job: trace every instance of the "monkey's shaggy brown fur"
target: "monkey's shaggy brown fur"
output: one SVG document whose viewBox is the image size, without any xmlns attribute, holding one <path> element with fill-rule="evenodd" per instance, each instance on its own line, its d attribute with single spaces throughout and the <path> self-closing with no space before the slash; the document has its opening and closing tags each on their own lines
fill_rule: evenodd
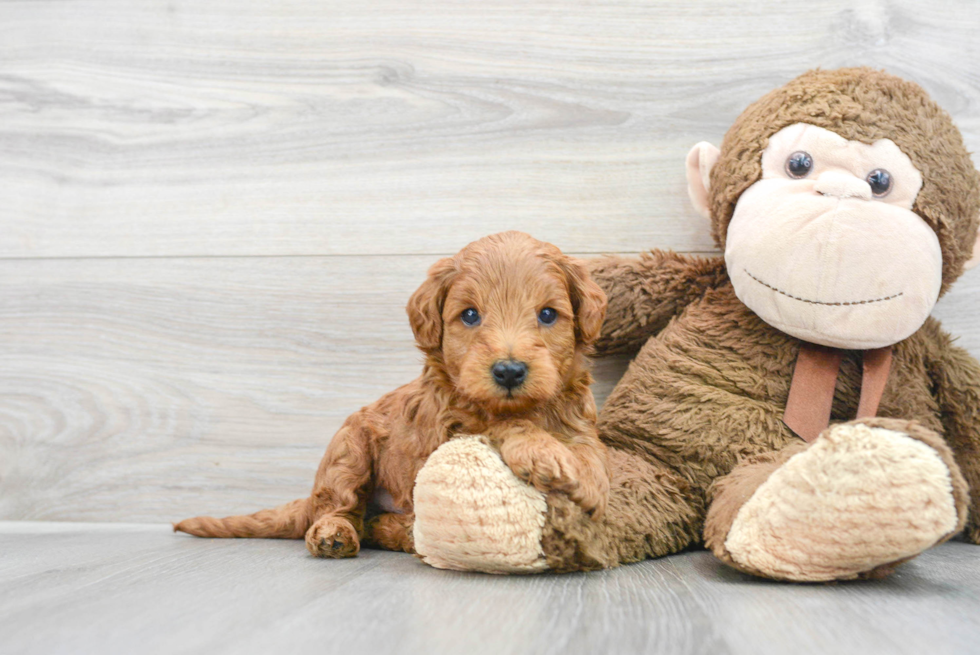
<svg viewBox="0 0 980 655">
<path fill-rule="evenodd" d="M 413 488 L 417 472 L 437 447 L 458 433 L 485 434 L 516 474 L 543 491 L 562 490 L 584 514 L 602 516 L 609 488 L 605 447 L 597 438 L 595 404 L 589 386 L 592 382 L 587 356 L 602 324 L 606 299 L 583 265 L 563 255 L 557 248 L 515 231 L 475 241 L 454 257 L 437 261 L 407 307 L 416 342 L 427 357 L 422 376 L 350 416 L 330 443 L 319 467 L 311 496 L 255 514 L 217 519 L 202 516 L 177 523 L 173 529 L 200 536 L 304 538 L 311 553 L 323 557 L 356 556 L 362 539 L 381 548 L 412 552 Z M 527 380 L 509 392 L 493 382 L 490 369 L 496 361 L 511 359 L 527 363 Z M 386 488 L 399 512 L 378 514 L 365 523 L 368 501 L 377 487 Z M 478 307 L 483 321 L 474 328 L 463 324 L 459 315 L 469 307 Z M 543 307 L 552 307 L 559 315 L 554 325 L 539 325 L 537 316 Z"/>
<path fill-rule="evenodd" d="M 551 568 L 563 570 L 600 568 L 675 552 L 704 540 L 722 560 L 730 562 L 723 543 L 737 507 L 788 457 L 807 448 L 782 422 L 800 341 L 764 323 L 736 297 L 722 258 L 699 259 L 655 250 L 639 258 L 605 257 L 589 262 L 592 275 L 610 299 L 607 315 L 597 347 L 598 354 L 636 353 L 636 357 L 603 408 L 599 421 L 600 436 L 611 448 L 612 486 L 607 514 L 600 522 L 588 522 L 578 508 L 555 493 L 550 496 L 543 546 Z M 960 275 L 975 241 L 980 213 L 980 178 L 950 117 L 913 84 L 868 68 L 809 72 L 751 105 L 729 130 L 711 175 L 710 196 L 715 240 L 723 250 L 727 226 L 739 195 L 761 177 L 760 158 L 770 136 L 782 128 L 803 121 L 864 143 L 890 137 L 913 161 L 925 180 L 913 208 L 937 233 L 943 252 L 943 291 Z M 931 318 L 913 336 L 895 345 L 892 368 L 877 416 L 893 420 L 886 425 L 929 444 L 949 466 L 959 524 L 969 541 L 980 544 L 980 366 Z M 831 420 L 838 423 L 856 415 L 862 375 L 860 352 L 846 353 L 836 387 Z M 862 575 L 887 574 L 896 561 Z"/>
</svg>

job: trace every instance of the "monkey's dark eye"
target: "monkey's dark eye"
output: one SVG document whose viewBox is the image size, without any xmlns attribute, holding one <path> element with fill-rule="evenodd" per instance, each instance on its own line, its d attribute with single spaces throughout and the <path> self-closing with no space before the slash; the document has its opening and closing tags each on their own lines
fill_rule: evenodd
<svg viewBox="0 0 980 655">
<path fill-rule="evenodd" d="M 468 326 L 475 326 L 479 324 L 481 320 L 481 316 L 477 310 L 473 308 L 467 308 L 462 312 L 460 317 L 463 323 Z"/>
<path fill-rule="evenodd" d="M 813 165 L 813 161 L 811 155 L 803 151 L 799 151 L 790 155 L 786 163 L 786 171 L 791 177 L 798 178 L 804 178 L 811 172 Z"/>
<path fill-rule="evenodd" d="M 546 307 L 539 312 L 538 317 L 539 322 L 544 325 L 549 326 L 554 324 L 558 317 L 557 311 L 550 307 Z"/>
<path fill-rule="evenodd" d="M 891 187 L 891 176 L 885 169 L 876 169 L 867 176 L 866 180 L 869 184 L 874 195 L 880 197 L 887 195 Z"/>
</svg>

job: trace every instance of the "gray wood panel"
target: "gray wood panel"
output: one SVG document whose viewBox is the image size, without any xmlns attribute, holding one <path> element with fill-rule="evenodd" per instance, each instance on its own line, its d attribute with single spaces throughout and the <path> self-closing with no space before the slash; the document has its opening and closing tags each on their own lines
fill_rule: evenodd
<svg viewBox="0 0 980 655">
<path fill-rule="evenodd" d="M 697 140 L 718 140 L 745 105 L 809 67 L 875 65 L 920 82 L 957 118 L 971 150 L 980 148 L 980 4 L 973 2 L 896 0 L 634 2 L 490 1 L 300 1 L 58 0 L 0 4 L 0 257 L 451 253 L 476 236 L 511 228 L 525 229 L 568 250 L 583 252 L 630 251 L 649 246 L 701 251 L 713 246 L 703 225 L 688 207 L 683 176 L 684 155 Z"/>
<path fill-rule="evenodd" d="M 328 441 L 347 415 L 419 374 L 421 356 L 415 349 L 403 306 L 432 260 L 426 256 L 356 257 L 169 258 L 0 260 L 0 516 L 5 519 L 167 521 L 199 513 L 226 514 L 271 506 L 308 493 L 315 468 Z M 974 354 L 980 354 L 980 272 L 973 272 L 942 301 L 936 313 Z M 596 394 L 601 403 L 621 374 L 625 359 L 598 362 Z"/>
<path fill-rule="evenodd" d="M 980 630 L 980 559 L 973 544 L 949 543 L 929 551 L 886 580 L 829 585 L 795 585 L 753 579 L 725 567 L 706 552 L 693 552 L 597 573 L 568 575 L 496 576 L 440 571 L 404 554 L 365 550 L 356 560 L 327 561 L 310 558 L 301 541 L 251 540 L 204 540 L 170 533 L 166 526 L 103 526 L 0 523 L 0 651 L 7 653 L 234 653 L 238 655 L 297 652 L 360 653 L 572 654 L 576 653 L 847 654 L 958 654 L 975 652 Z"/>
<path fill-rule="evenodd" d="M 419 375 L 421 364 L 403 308 L 409 294 L 424 278 L 431 257 L 372 257 L 0 260 L 0 517 L 24 519 L 166 521 L 201 512 L 239 512 L 279 503 L 307 493 L 325 445 L 348 414 Z M 596 390 L 604 398 L 626 364 L 622 359 L 601 365 L 603 383 Z"/>
</svg>

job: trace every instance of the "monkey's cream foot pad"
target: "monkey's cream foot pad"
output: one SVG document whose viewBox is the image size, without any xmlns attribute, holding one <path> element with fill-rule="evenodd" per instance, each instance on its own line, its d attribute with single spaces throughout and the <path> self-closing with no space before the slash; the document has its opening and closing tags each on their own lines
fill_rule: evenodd
<svg viewBox="0 0 980 655">
<path fill-rule="evenodd" d="M 843 424 L 826 431 L 807 450 L 791 458 L 765 481 L 740 509 L 724 544 L 735 562 L 744 568 L 787 580 L 816 581 L 850 578 L 880 566 L 915 556 L 955 530 L 957 517 L 950 472 L 936 451 L 920 441 L 897 431 L 857 424 Z"/>
<path fill-rule="evenodd" d="M 490 449 L 480 437 L 466 436 L 446 442 L 432 454 L 418 475 L 414 492 L 416 513 L 414 532 L 416 549 L 425 562 L 437 568 L 484 571 L 490 573 L 530 573 L 545 570 L 547 566 L 541 544 L 547 504 L 543 494 L 519 480 L 494 450 Z"/>
</svg>

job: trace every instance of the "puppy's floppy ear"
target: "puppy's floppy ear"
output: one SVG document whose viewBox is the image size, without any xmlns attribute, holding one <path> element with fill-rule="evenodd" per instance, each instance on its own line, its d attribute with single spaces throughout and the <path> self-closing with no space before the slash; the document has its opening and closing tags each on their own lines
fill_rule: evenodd
<svg viewBox="0 0 980 655">
<path fill-rule="evenodd" d="M 444 302 L 450 286 L 458 271 L 455 259 L 450 257 L 439 260 L 429 269 L 427 278 L 411 297 L 406 308 L 410 322 L 418 347 L 425 351 L 435 351 L 441 346 L 442 332 L 442 311 Z"/>
<path fill-rule="evenodd" d="M 584 262 L 564 255 L 559 263 L 566 276 L 576 321 L 577 338 L 583 343 L 590 344 L 599 338 L 606 311 L 607 299 L 605 294 L 595 281 L 593 281 Z"/>
</svg>

